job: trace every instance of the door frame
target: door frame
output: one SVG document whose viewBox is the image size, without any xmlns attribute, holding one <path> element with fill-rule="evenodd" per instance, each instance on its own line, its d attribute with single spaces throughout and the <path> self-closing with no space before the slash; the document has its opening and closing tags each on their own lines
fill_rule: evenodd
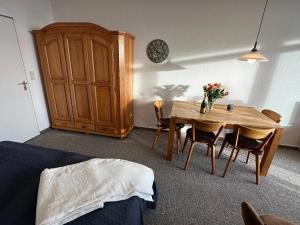
<svg viewBox="0 0 300 225">
<path fill-rule="evenodd" d="M 28 90 L 31 102 L 31 104 L 33 108 L 34 116 L 36 123 L 36 127 L 38 128 L 37 133 L 40 134 L 41 132 L 37 119 L 37 116 L 35 107 L 33 102 L 33 98 L 32 97 L 30 84 L 28 80 L 26 69 L 23 56 L 22 51 L 20 44 L 19 37 L 17 31 L 14 17 L 10 16 L 0 13 L 0 17 L 7 18 L 7 19 L 11 19 L 14 27 L 14 31 L 16 35 L 17 40 L 18 48 L 20 52 L 22 62 L 22 66 L 24 70 L 25 80 L 27 82 Z"/>
</svg>

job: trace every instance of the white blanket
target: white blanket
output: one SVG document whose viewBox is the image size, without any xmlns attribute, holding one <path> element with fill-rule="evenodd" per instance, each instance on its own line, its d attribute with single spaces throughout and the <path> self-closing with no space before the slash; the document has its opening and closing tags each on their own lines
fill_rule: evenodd
<svg viewBox="0 0 300 225">
<path fill-rule="evenodd" d="M 36 214 L 36 225 L 59 225 L 64 224 L 92 211 L 103 207 L 105 202 L 110 202 L 124 200 L 133 196 L 137 196 L 148 201 L 152 201 L 154 176 L 153 170 L 145 166 L 136 163 L 118 159 L 93 159 L 83 162 L 67 166 L 51 169 L 46 169 L 41 173 L 38 195 Z"/>
</svg>

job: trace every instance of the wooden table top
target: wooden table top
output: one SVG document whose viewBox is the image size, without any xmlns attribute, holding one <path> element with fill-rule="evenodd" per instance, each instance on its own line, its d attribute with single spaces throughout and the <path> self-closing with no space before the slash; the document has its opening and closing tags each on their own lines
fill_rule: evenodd
<svg viewBox="0 0 300 225">
<path fill-rule="evenodd" d="M 192 120 L 217 121 L 224 122 L 227 127 L 231 127 L 236 124 L 240 125 L 264 128 L 280 128 L 280 125 L 254 108 L 253 107 L 237 106 L 235 104 L 233 111 L 227 111 L 227 105 L 215 104 L 213 110 L 209 111 L 205 114 L 200 113 L 200 102 L 182 101 L 174 101 L 170 115 L 170 117 L 176 118 L 176 122 L 188 122 L 188 120 Z"/>
</svg>

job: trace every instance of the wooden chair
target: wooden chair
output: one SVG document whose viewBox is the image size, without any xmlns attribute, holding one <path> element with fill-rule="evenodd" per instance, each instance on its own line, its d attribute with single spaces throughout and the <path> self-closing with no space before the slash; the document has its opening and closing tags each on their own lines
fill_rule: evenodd
<svg viewBox="0 0 300 225">
<path fill-rule="evenodd" d="M 155 145 L 162 130 L 168 130 L 169 128 L 170 122 L 170 118 L 164 118 L 163 111 L 164 100 L 158 100 L 154 102 L 154 108 L 157 121 L 157 125 L 156 123 L 157 129 L 156 134 L 153 141 L 152 146 L 153 151 L 155 146 Z M 176 124 L 175 133 L 176 131 L 176 140 L 177 154 L 179 154 L 179 147 L 181 140 L 181 128 L 185 127 L 184 126 L 184 124 Z"/>
<path fill-rule="evenodd" d="M 263 109 L 261 112 L 268 117 L 277 123 L 280 123 L 281 119 L 281 115 L 276 112 L 273 111 L 268 109 Z M 246 163 L 248 163 L 249 158 L 249 154 L 248 152 L 247 161 Z M 236 154 L 234 161 L 235 161 L 238 156 L 238 154 Z M 229 147 L 229 143 L 228 143 L 226 147 Z M 220 154 L 219 152 L 218 159 L 220 155 Z"/>
<path fill-rule="evenodd" d="M 186 159 L 184 170 L 187 170 L 191 157 L 194 146 L 198 143 L 203 143 L 207 144 L 207 152 L 211 151 L 211 172 L 214 176 L 215 172 L 215 145 L 220 134 L 224 126 L 223 123 L 219 122 L 207 121 L 198 121 L 194 120 L 193 122 L 192 120 L 192 127 L 187 130 L 186 136 L 182 151 L 183 152 L 188 140 L 190 140 L 191 144 L 188 155 L 187 160 Z"/>
<path fill-rule="evenodd" d="M 280 123 L 281 119 L 281 115 L 276 112 L 273 111 L 268 109 L 263 109 L 261 112 L 265 115 L 270 118 L 274 121 L 278 123 Z"/>
<path fill-rule="evenodd" d="M 246 202 L 242 202 L 241 206 L 242 208 L 242 215 L 244 222 L 245 225 L 296 225 L 296 224 L 286 219 L 279 217 L 275 215 L 261 215 L 261 216 L 257 214 L 256 210 L 252 207 L 250 203 Z"/>
<path fill-rule="evenodd" d="M 240 149 L 244 149 L 248 151 L 246 163 L 248 163 L 249 157 L 251 153 L 255 155 L 256 163 L 256 184 L 259 184 L 260 174 L 260 160 L 259 158 L 262 154 L 264 148 L 273 135 L 275 129 L 262 129 L 237 125 L 236 125 L 234 129 L 233 133 L 229 133 L 225 135 L 225 138 L 219 153 L 218 158 L 221 154 L 226 144 L 229 143 L 233 148 L 223 173 L 223 177 L 225 177 L 226 173 L 231 161 L 235 150 L 237 150 L 236 157 L 235 155 L 234 161 L 235 161 L 240 150 Z"/>
</svg>

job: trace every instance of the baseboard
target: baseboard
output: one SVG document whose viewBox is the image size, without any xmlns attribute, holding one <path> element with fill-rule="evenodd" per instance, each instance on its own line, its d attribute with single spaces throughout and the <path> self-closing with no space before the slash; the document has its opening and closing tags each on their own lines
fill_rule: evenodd
<svg viewBox="0 0 300 225">
<path fill-rule="evenodd" d="M 279 145 L 279 147 L 289 149 L 296 150 L 300 151 L 300 147 L 285 145 Z"/>
<path fill-rule="evenodd" d="M 148 130 L 157 130 L 154 128 L 146 127 L 140 126 L 134 126 L 134 128 Z"/>
<path fill-rule="evenodd" d="M 29 142 L 30 141 L 40 135 L 45 133 L 51 129 L 50 127 L 48 128 L 47 128 L 38 132 L 40 132 L 40 134 L 24 142 L 25 143 Z"/>
<path fill-rule="evenodd" d="M 51 130 L 53 128 L 49 127 L 40 131 L 40 134 L 43 134 Z"/>
<path fill-rule="evenodd" d="M 134 129 L 139 129 L 152 131 L 156 131 L 156 128 L 146 127 L 138 126 L 134 126 Z M 168 132 L 168 130 L 163 130 L 160 132 Z"/>
</svg>

